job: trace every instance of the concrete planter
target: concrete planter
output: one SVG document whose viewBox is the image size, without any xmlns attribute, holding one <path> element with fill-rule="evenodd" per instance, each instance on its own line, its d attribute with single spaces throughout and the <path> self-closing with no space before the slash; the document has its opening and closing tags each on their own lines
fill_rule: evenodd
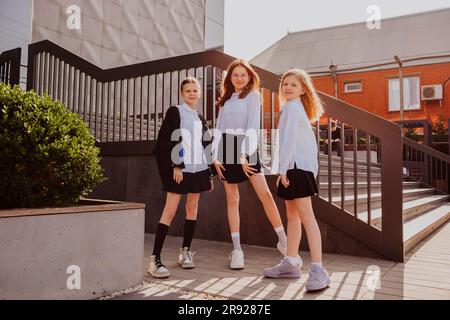
<svg viewBox="0 0 450 320">
<path fill-rule="evenodd" d="M 143 281 L 145 208 L 145 204 L 94 200 L 84 200 L 77 206 L 61 208 L 18 209 L 10 210 L 0 210 L 0 299 L 90 299 L 102 296 L 137 285 Z"/>
</svg>

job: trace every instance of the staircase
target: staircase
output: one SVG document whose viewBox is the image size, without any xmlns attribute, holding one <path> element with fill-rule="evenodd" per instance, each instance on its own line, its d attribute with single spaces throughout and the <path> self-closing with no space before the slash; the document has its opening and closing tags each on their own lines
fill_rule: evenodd
<svg viewBox="0 0 450 320">
<path fill-rule="evenodd" d="M 421 241 L 450 219 L 450 210 L 449 195 L 428 186 L 404 174 L 402 183 L 403 199 L 403 239 L 405 254 L 413 248 Z M 381 166 L 373 163 L 370 167 L 371 178 L 370 187 L 370 204 L 371 208 L 370 225 L 381 230 Z M 357 172 L 357 219 L 369 224 L 367 208 L 368 196 L 367 163 L 362 161 L 358 161 Z M 354 216 L 355 199 L 354 166 L 353 159 L 344 159 L 344 207 L 346 211 Z M 331 203 L 341 208 L 342 201 L 341 192 L 341 157 L 331 156 L 332 172 Z M 319 197 L 329 200 L 328 187 L 328 156 L 320 153 L 319 160 Z"/>
</svg>

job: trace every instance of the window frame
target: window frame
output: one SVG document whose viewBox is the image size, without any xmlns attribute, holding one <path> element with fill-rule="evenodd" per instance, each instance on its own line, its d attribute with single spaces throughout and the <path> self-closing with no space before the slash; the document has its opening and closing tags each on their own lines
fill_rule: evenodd
<svg viewBox="0 0 450 320">
<path fill-rule="evenodd" d="M 405 105 L 403 111 L 416 111 L 421 110 L 421 94 L 420 90 L 421 86 L 421 78 L 419 74 L 413 74 L 409 75 L 403 75 L 404 85 L 404 93 L 406 98 L 407 94 L 405 91 L 405 87 L 406 83 L 405 79 L 412 78 L 417 78 L 417 104 L 411 105 L 406 105 L 407 101 L 404 101 Z M 399 95 L 399 87 L 400 77 L 397 75 L 388 78 L 387 89 L 387 104 L 388 112 L 400 112 L 400 95 L 398 98 L 398 105 L 393 107 L 391 103 L 391 85 L 392 81 L 398 82 L 398 95 Z"/>
</svg>

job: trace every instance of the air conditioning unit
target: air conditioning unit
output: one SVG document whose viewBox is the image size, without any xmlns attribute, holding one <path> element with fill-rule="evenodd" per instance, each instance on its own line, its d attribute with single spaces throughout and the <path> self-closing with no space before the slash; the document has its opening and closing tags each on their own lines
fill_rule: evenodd
<svg viewBox="0 0 450 320">
<path fill-rule="evenodd" d="M 442 99 L 443 97 L 443 88 L 441 84 L 436 84 L 438 85 L 429 85 L 421 86 L 421 99 L 424 100 L 433 100 Z"/>
</svg>

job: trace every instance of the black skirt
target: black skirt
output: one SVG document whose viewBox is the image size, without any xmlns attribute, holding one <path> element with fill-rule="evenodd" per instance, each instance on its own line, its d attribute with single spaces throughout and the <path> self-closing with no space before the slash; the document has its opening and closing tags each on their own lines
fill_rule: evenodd
<svg viewBox="0 0 450 320">
<path fill-rule="evenodd" d="M 222 139 L 219 145 L 219 149 L 218 160 L 222 163 L 226 170 L 222 172 L 225 178 L 225 181 L 231 184 L 235 184 L 243 182 L 249 179 L 245 174 L 242 166 L 240 163 L 241 145 L 244 139 L 244 135 L 239 135 L 223 134 Z M 251 167 L 257 170 L 254 174 L 262 172 L 262 165 L 260 160 L 258 150 L 251 156 L 247 157 L 247 160 Z M 228 148 L 224 147 L 228 145 Z"/>
<path fill-rule="evenodd" d="M 183 179 L 181 183 L 177 184 L 173 179 L 173 172 L 171 176 L 167 175 L 163 180 L 163 191 L 170 192 L 178 194 L 197 193 L 205 192 L 211 190 L 211 184 L 212 178 L 210 170 L 207 169 L 202 171 L 194 173 L 183 172 Z"/>
<path fill-rule="evenodd" d="M 282 198 L 286 200 L 292 200 L 298 198 L 303 198 L 313 196 L 317 194 L 318 192 L 316 181 L 314 176 L 312 172 L 299 169 L 295 165 L 294 169 L 288 170 L 287 173 L 287 177 L 289 181 L 289 185 L 286 189 L 280 180 L 277 191 L 277 195 Z"/>
</svg>

